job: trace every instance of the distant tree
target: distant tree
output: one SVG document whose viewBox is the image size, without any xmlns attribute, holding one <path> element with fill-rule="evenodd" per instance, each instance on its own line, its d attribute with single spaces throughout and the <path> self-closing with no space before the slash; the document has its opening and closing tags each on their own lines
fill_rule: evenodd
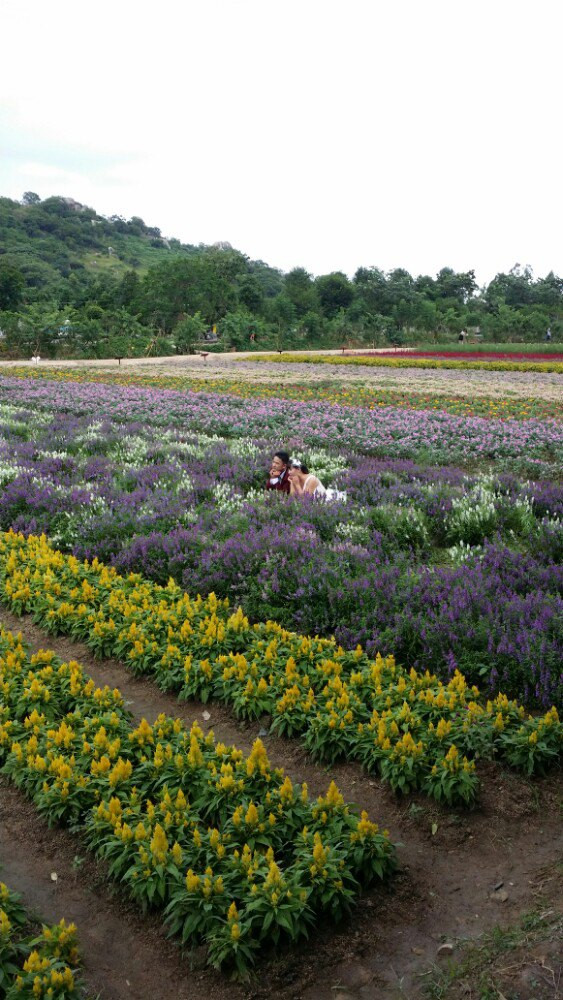
<svg viewBox="0 0 563 1000">
<path fill-rule="evenodd" d="M 563 278 L 559 278 L 552 270 L 545 278 L 537 281 L 534 290 L 534 301 L 538 304 L 546 306 L 551 310 L 563 310 Z"/>
<path fill-rule="evenodd" d="M 219 332 L 223 343 L 228 347 L 245 350 L 251 348 L 257 341 L 261 343 L 267 332 L 265 325 L 261 320 L 242 308 L 227 313 L 219 323 Z"/>
<path fill-rule="evenodd" d="M 281 294 L 268 301 L 267 308 L 267 319 L 276 327 L 278 332 L 286 332 L 293 327 L 296 321 L 295 307 L 287 295 Z"/>
<path fill-rule="evenodd" d="M 202 318 L 200 313 L 197 312 L 193 315 L 186 315 L 174 327 L 172 334 L 178 353 L 188 353 L 194 343 L 201 340 L 209 325 Z"/>
<path fill-rule="evenodd" d="M 240 283 L 238 291 L 238 296 L 239 302 L 249 310 L 254 313 L 260 312 L 264 302 L 264 292 L 256 276 L 251 274 L 245 274 Z"/>
<path fill-rule="evenodd" d="M 309 312 L 318 310 L 319 304 L 319 296 L 312 277 L 303 267 L 296 267 L 285 276 L 285 293 L 294 305 L 296 316 L 300 319 Z"/>
<path fill-rule="evenodd" d="M 473 270 L 462 273 L 457 273 L 450 268 L 443 268 L 436 277 L 435 286 L 437 296 L 446 299 L 451 299 L 456 301 L 461 305 L 465 304 L 478 288 L 475 279 L 475 273 Z"/>
<path fill-rule="evenodd" d="M 258 281 L 266 298 L 273 298 L 282 292 L 284 287 L 284 282 L 282 274 L 279 270 L 271 267 L 262 261 L 248 261 L 248 270 Z"/>
<path fill-rule="evenodd" d="M 412 303 L 416 297 L 416 293 L 414 280 L 408 271 L 402 268 L 396 268 L 387 274 L 386 288 L 387 300 L 387 313 L 392 312 L 393 308 L 399 306 L 399 303 Z"/>
<path fill-rule="evenodd" d="M 116 305 L 129 308 L 137 303 L 139 296 L 140 284 L 138 274 L 134 271 L 127 271 L 124 275 L 118 287 L 116 288 L 114 300 Z"/>
<path fill-rule="evenodd" d="M 321 308 L 324 315 L 330 318 L 335 316 L 340 310 L 350 305 L 354 296 L 354 288 L 344 273 L 340 272 L 334 272 L 317 278 L 315 284 L 319 296 Z"/>
<path fill-rule="evenodd" d="M 39 195 L 32 191 L 28 191 L 23 194 L 22 200 L 22 204 L 26 206 L 34 205 L 38 205 L 41 201 Z"/>
<path fill-rule="evenodd" d="M 368 268 L 361 267 L 357 270 L 353 280 L 358 300 L 362 303 L 364 313 L 375 314 L 384 314 L 388 311 L 389 299 L 387 292 L 387 283 L 385 275 L 380 269 L 374 267 Z"/>
<path fill-rule="evenodd" d="M 0 258 L 0 311 L 7 311 L 16 309 L 22 301 L 26 282 L 24 276 L 19 268 L 12 264 L 7 260 Z"/>
</svg>

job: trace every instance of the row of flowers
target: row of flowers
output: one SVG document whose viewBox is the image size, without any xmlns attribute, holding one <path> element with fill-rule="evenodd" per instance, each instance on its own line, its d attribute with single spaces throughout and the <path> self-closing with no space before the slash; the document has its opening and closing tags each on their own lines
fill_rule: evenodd
<svg viewBox="0 0 563 1000">
<path fill-rule="evenodd" d="M 489 360 L 519 362 L 523 361 L 534 362 L 563 362 L 563 352 L 532 351 L 526 352 L 521 351 L 483 350 L 476 351 L 466 350 L 441 350 L 437 348 L 426 350 L 405 350 L 380 352 L 378 356 L 388 356 L 397 357 L 398 354 L 407 358 L 425 358 L 450 360 L 485 361 Z"/>
<path fill-rule="evenodd" d="M 284 354 L 260 355 L 253 358 L 253 362 L 262 362 L 343 365 L 360 365 L 370 367 L 413 368 L 479 370 L 514 372 L 513 371 L 563 374 L 563 363 L 557 361 L 529 362 L 521 360 L 512 362 L 505 360 L 476 360 L 436 359 L 429 357 L 411 357 L 407 355 L 389 357 L 384 355 L 314 355 L 282 353 Z M 237 358 L 236 361 L 244 361 L 244 358 Z"/>
<path fill-rule="evenodd" d="M 188 731 L 179 720 L 160 715 L 152 725 L 144 719 L 134 728 L 119 689 L 97 688 L 76 661 L 61 663 L 51 651 L 41 650 L 29 658 L 17 636 L 0 631 L 0 757 L 3 773 L 27 794 L 50 823 L 67 823 L 84 834 L 92 850 L 107 861 L 110 875 L 123 884 L 142 909 L 162 909 L 167 926 L 187 947 L 206 944 L 209 964 L 233 966 L 242 974 L 260 949 L 283 938 L 295 941 L 321 916 L 336 920 L 350 909 L 361 888 L 388 876 L 396 866 L 395 852 L 388 833 L 346 804 L 334 783 L 316 800 L 310 799 L 306 785 L 295 785 L 281 770 L 271 768 L 263 743 L 257 739 L 247 757 L 236 748 L 215 741 L 212 731 L 205 735 L 196 723 Z"/>
<path fill-rule="evenodd" d="M 282 399 L 368 408 L 394 407 L 400 409 L 441 411 L 459 416 L 503 419 L 562 418 L 562 403 L 533 396 L 519 398 L 499 398 L 495 396 L 458 395 L 448 386 L 448 391 L 432 393 L 384 389 L 361 383 L 339 382 L 333 378 L 330 383 L 324 382 L 257 382 L 251 379 L 215 378 L 200 378 L 190 375 L 137 374 L 134 369 L 126 372 L 94 371 L 85 372 L 79 369 L 47 369 L 11 368 L 10 376 L 28 379 L 50 379 L 60 382 L 118 384 L 126 387 L 141 385 L 162 389 L 195 392 L 229 394 L 244 398 Z"/>
<path fill-rule="evenodd" d="M 0 996 L 5 1000 L 80 1000 L 84 995 L 78 976 L 80 963 L 75 924 L 66 924 L 64 918 L 55 926 L 43 925 L 39 931 L 22 904 L 21 897 L 0 880 Z M 2 653 L 7 649 L 1 641 Z"/>
<path fill-rule="evenodd" d="M 414 458 L 422 454 L 425 461 L 519 460 L 524 455 L 529 459 L 557 458 L 563 439 L 563 427 L 558 420 L 510 420 L 461 417 L 431 410 L 409 411 L 388 407 L 373 410 L 359 407 L 279 399 L 241 399 L 231 395 L 214 393 L 184 393 L 170 390 L 91 383 L 77 383 L 0 377 L 0 402 L 14 403 L 24 411 L 44 414 L 46 419 L 55 412 L 98 419 L 101 412 L 107 420 L 137 422 L 166 430 L 185 428 L 210 435 L 216 434 L 230 438 L 252 438 L 280 446 L 280 441 L 297 451 L 321 448 L 342 453 L 357 452 L 368 455 Z"/>
<path fill-rule="evenodd" d="M 43 628 L 84 641 L 96 655 L 119 657 L 134 673 L 151 675 L 163 690 L 176 690 L 181 698 L 218 699 L 232 706 L 237 716 L 253 720 L 269 713 L 272 732 L 300 737 L 315 759 L 331 763 L 340 758 L 356 759 L 402 794 L 418 789 L 446 804 L 473 803 L 478 786 L 474 760 L 498 757 L 526 773 L 542 772 L 559 758 L 563 732 L 555 707 L 541 717 L 528 716 L 522 706 L 502 695 L 486 702 L 457 670 L 447 685 L 430 673 L 398 666 L 392 656 L 370 660 L 360 647 L 348 653 L 330 639 L 309 638 L 285 630 L 273 622 L 251 625 L 240 608 L 233 612 L 227 600 L 218 601 L 214 595 L 192 599 L 171 581 L 165 588 L 134 574 L 124 577 L 97 561 L 82 563 L 53 549 L 44 538 L 24 537 L 10 532 L 0 537 L 0 595 L 15 613 L 30 612 Z"/>
</svg>

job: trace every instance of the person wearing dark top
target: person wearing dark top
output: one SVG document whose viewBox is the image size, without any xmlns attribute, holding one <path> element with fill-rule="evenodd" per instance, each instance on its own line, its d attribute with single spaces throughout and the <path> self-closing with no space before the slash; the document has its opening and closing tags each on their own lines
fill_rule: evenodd
<svg viewBox="0 0 563 1000">
<path fill-rule="evenodd" d="M 277 451 L 274 456 L 271 464 L 269 478 L 266 484 L 266 489 L 271 490 L 275 490 L 289 494 L 290 490 L 289 471 L 289 467 L 290 455 L 285 451 Z"/>
</svg>

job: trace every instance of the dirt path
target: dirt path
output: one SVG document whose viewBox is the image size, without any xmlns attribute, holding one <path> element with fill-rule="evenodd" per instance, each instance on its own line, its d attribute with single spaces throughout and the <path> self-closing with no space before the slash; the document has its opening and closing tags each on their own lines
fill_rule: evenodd
<svg viewBox="0 0 563 1000">
<path fill-rule="evenodd" d="M 123 374 L 130 370 L 137 376 L 178 376 L 197 379 L 218 380 L 225 378 L 269 384 L 334 382 L 342 385 L 354 383 L 378 390 L 387 389 L 437 395 L 449 394 L 503 398 L 537 398 L 556 401 L 561 401 L 562 376 L 553 373 L 519 372 L 476 370 L 373 367 L 361 365 L 350 366 L 323 364 L 261 362 L 254 360 L 252 354 L 209 355 L 207 359 L 194 355 L 153 358 L 124 359 L 119 367 L 115 360 L 85 361 L 41 361 L 40 368 L 56 368 L 81 369 L 85 372 L 118 371 Z M 8 375 L 10 367 L 26 365 L 31 367 L 30 362 L 0 362 L 0 372 L 5 371 Z"/>
<path fill-rule="evenodd" d="M 156 921 L 140 921 L 125 903 L 112 898 L 102 871 L 89 859 L 72 868 L 78 841 L 63 831 L 49 831 L 19 793 L 3 788 L 0 818 L 0 855 L 5 880 L 25 893 L 27 901 L 50 920 L 64 915 L 78 923 L 89 979 L 107 1000 L 125 997 L 154 997 L 160 1000 L 240 998 L 310 1000 L 359 997 L 381 1000 L 419 998 L 423 976 L 436 958 L 441 942 L 476 937 L 499 922 L 505 925 L 536 904 L 537 886 L 562 855 L 563 841 L 557 814 L 562 785 L 560 773 L 532 783 L 490 764 L 481 768 L 483 790 L 479 808 L 472 813 L 449 814 L 420 797 L 401 804 L 382 784 L 365 776 L 355 764 L 339 765 L 329 772 L 313 764 L 296 742 L 263 737 L 272 763 L 283 765 L 294 780 L 307 781 L 315 793 L 323 791 L 333 776 L 346 799 L 355 801 L 405 845 L 399 849 L 401 871 L 390 887 L 374 889 L 362 898 L 350 921 L 339 928 L 319 927 L 311 942 L 264 961 L 257 980 L 247 987 L 235 987 L 209 972 L 187 973 L 172 945 L 164 944 Z M 117 661 L 95 661 L 85 646 L 63 638 L 51 639 L 27 618 L 20 619 L 1 609 L 0 622 L 13 630 L 20 630 L 32 648 L 52 648 L 62 659 L 77 658 L 99 684 L 119 685 L 136 719 L 145 715 L 151 720 L 160 710 L 213 728 L 217 737 L 248 750 L 258 733 L 259 725 L 241 726 L 223 706 L 179 703 L 174 696 L 163 694 L 148 680 L 132 678 Z M 506 895 L 490 896 L 501 881 Z M 49 880 L 52 869 L 60 873 L 56 885 Z"/>
</svg>

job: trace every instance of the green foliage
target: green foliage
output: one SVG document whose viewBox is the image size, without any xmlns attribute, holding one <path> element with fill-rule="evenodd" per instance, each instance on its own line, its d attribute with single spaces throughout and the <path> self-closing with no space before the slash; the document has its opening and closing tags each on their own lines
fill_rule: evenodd
<svg viewBox="0 0 563 1000">
<path fill-rule="evenodd" d="M 18 307 L 23 298 L 23 294 L 25 286 L 25 278 L 21 270 L 15 266 L 7 258 L 0 258 L 0 310 L 11 310 Z"/>
<path fill-rule="evenodd" d="M 286 350 L 295 347 L 381 346 L 419 343 L 421 338 L 440 343 L 455 339 L 461 330 L 480 330 L 483 337 L 500 344 L 509 341 L 543 342 L 548 326 L 555 342 L 563 340 L 563 280 L 553 273 L 535 280 L 530 270 L 517 265 L 507 274 L 498 274 L 486 288 L 478 292 L 473 271 L 461 272 L 445 267 L 435 277 L 424 275 L 414 278 L 402 267 L 387 273 L 375 267 L 358 269 L 352 281 L 341 271 L 313 278 L 304 267 L 296 267 L 286 275 L 262 261 L 252 261 L 229 245 L 195 246 L 164 238 L 157 227 L 148 226 L 142 218 L 105 217 L 69 198 L 53 197 L 43 200 L 34 192 L 25 192 L 21 203 L 0 197 L 0 312 L 17 314 L 23 321 L 18 326 L 9 317 L 1 330 L 11 332 L 2 345 L 2 353 L 21 358 L 36 349 L 45 356 L 96 357 L 153 352 L 159 336 L 171 336 L 178 351 L 185 351 L 201 334 L 201 326 L 190 321 L 199 314 L 201 324 L 219 326 L 219 348 Z M 60 312 L 73 313 L 72 336 L 58 336 L 51 319 Z M 116 330 L 115 317 L 125 318 L 124 310 L 139 325 L 132 336 L 130 327 Z M 81 312 L 94 304 L 102 310 L 101 316 Z M 41 306 L 43 314 L 27 312 L 32 306 Z"/>
</svg>

